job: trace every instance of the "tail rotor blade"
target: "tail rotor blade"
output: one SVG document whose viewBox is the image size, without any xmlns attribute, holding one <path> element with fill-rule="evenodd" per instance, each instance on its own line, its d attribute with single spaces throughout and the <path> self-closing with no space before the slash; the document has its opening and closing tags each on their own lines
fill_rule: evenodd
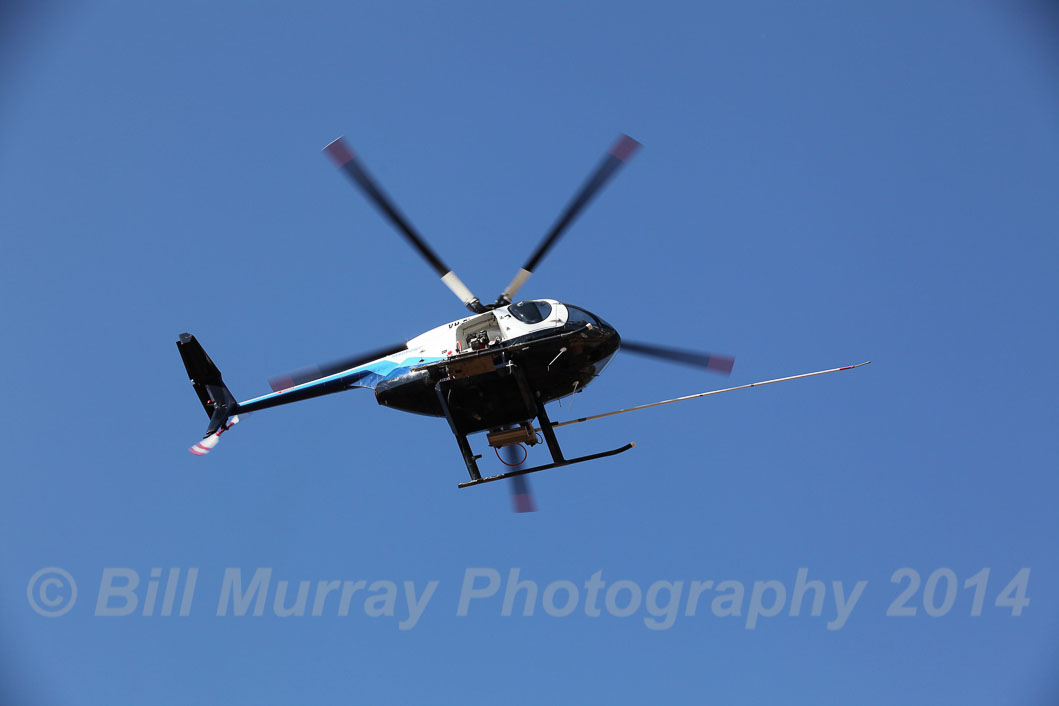
<svg viewBox="0 0 1059 706">
<path fill-rule="evenodd" d="M 484 310 L 479 300 L 442 261 L 382 190 L 356 157 L 343 138 L 339 137 L 328 145 L 323 150 L 334 163 L 345 172 L 368 199 L 405 238 L 432 267 L 447 287 L 473 312 L 478 313 Z"/>
<path fill-rule="evenodd" d="M 498 299 L 496 305 L 501 306 L 511 303 L 515 295 L 556 242 L 597 193 L 602 189 L 618 169 L 632 157 L 641 145 L 635 139 L 623 134 L 618 139 L 563 212 L 536 249 Z"/>
<path fill-rule="evenodd" d="M 204 456 L 219 444 L 220 436 L 233 426 L 239 422 L 239 416 L 233 416 L 226 424 L 213 434 L 209 435 L 189 448 L 189 452 L 197 456 Z"/>
<path fill-rule="evenodd" d="M 623 338 L 620 345 L 620 349 L 631 353 L 689 365 L 702 368 L 726 375 L 730 374 L 734 365 L 734 358 L 718 354 L 685 350 L 627 340 Z"/>
</svg>

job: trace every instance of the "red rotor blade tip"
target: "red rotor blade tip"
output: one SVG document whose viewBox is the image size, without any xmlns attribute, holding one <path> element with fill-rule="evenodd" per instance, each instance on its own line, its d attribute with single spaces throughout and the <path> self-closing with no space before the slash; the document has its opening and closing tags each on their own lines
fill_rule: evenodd
<svg viewBox="0 0 1059 706">
<path fill-rule="evenodd" d="M 627 162 L 641 146 L 639 142 L 627 135 L 622 134 L 611 149 L 610 154 L 623 162 Z"/>
<path fill-rule="evenodd" d="M 713 370 L 727 375 L 731 373 L 734 365 L 734 358 L 723 356 L 711 355 L 707 364 L 707 369 Z"/>
<path fill-rule="evenodd" d="M 339 137 L 324 148 L 324 151 L 339 168 L 353 160 L 354 156 L 342 137 Z"/>
<path fill-rule="evenodd" d="M 269 381 L 270 386 L 273 392 L 279 392 L 295 386 L 293 379 L 289 376 L 278 377 L 270 378 Z"/>
<path fill-rule="evenodd" d="M 533 500 L 533 496 L 527 493 L 521 493 L 512 495 L 516 513 L 521 513 L 536 512 L 535 504 Z"/>
</svg>

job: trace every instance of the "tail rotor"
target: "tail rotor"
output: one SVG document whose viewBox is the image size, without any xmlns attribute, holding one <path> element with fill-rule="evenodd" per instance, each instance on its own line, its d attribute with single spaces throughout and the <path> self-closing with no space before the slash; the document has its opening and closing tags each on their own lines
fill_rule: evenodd
<svg viewBox="0 0 1059 706">
<path fill-rule="evenodd" d="M 239 420 L 238 416 L 233 416 L 225 426 L 219 429 L 213 434 L 209 435 L 189 448 L 189 452 L 197 456 L 203 456 L 209 453 L 219 442 L 220 436 L 229 429 L 233 427 Z"/>
</svg>

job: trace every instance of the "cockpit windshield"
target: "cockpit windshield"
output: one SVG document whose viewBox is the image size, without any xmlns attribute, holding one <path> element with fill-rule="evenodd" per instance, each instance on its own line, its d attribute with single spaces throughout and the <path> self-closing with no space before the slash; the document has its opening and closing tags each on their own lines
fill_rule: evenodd
<svg viewBox="0 0 1059 706">
<path fill-rule="evenodd" d="M 583 322 L 592 324 L 598 326 L 609 326 L 606 322 L 589 312 L 574 306 L 566 304 L 568 312 L 568 323 L 574 323 Z"/>
<path fill-rule="evenodd" d="M 510 305 L 509 310 L 512 315 L 521 322 L 528 324 L 536 324 L 542 322 L 551 314 L 552 308 L 551 304 L 546 301 L 524 301 Z"/>
</svg>

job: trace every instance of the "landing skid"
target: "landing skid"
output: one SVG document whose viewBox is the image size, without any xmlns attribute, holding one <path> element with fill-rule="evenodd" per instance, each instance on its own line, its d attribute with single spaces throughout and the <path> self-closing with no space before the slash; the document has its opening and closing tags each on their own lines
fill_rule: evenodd
<svg viewBox="0 0 1059 706">
<path fill-rule="evenodd" d="M 550 469 L 579 463 L 616 455 L 632 449 L 636 444 L 631 442 L 621 447 L 615 449 L 559 462 L 555 462 L 527 469 L 521 469 L 483 478 L 476 479 L 458 484 L 458 488 L 463 488 L 514 477 Z"/>
</svg>

